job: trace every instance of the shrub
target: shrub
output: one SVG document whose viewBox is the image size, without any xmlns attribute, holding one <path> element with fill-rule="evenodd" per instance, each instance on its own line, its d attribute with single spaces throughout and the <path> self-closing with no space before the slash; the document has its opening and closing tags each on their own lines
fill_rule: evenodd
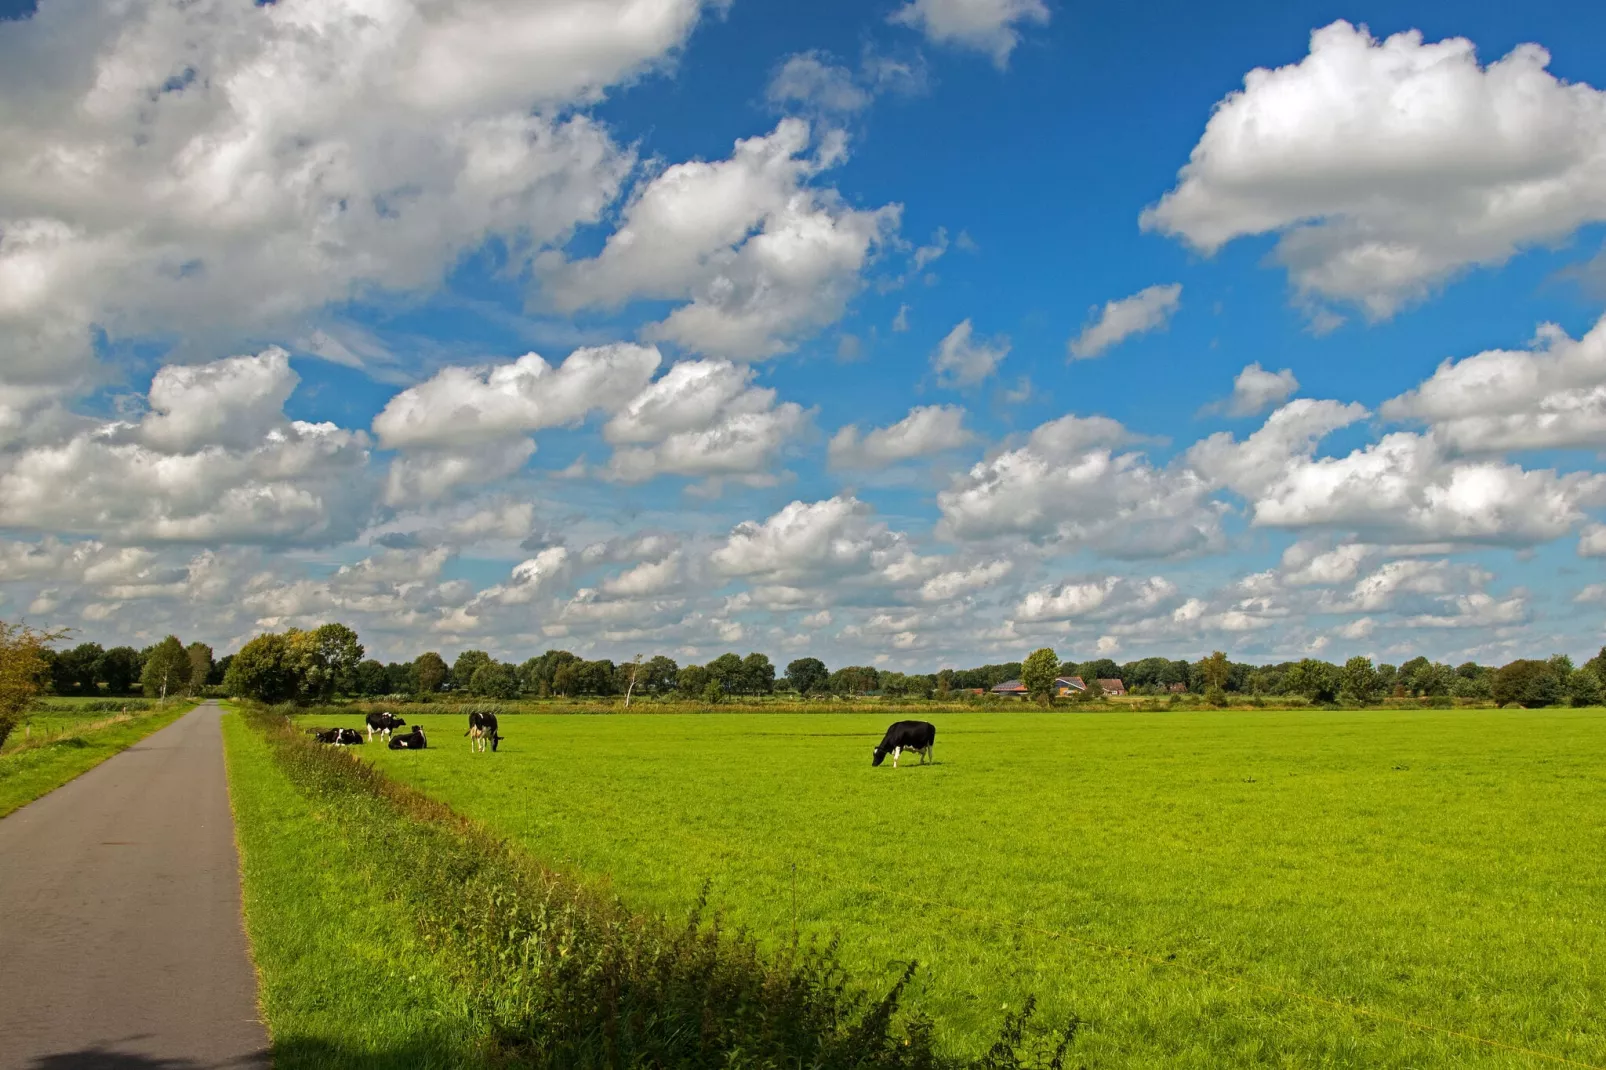
<svg viewBox="0 0 1606 1070">
<path fill-rule="evenodd" d="M 1551 663 L 1537 660 L 1516 660 L 1494 672 L 1492 691 L 1495 702 L 1503 707 L 1515 702 L 1526 708 L 1538 708 L 1556 704 L 1563 699 L 1563 683 Z"/>
<path fill-rule="evenodd" d="M 1227 706 L 1228 698 L 1226 693 L 1221 687 L 1212 685 L 1204 692 L 1204 701 L 1210 705 L 1218 708 Z"/>
<path fill-rule="evenodd" d="M 878 1000 L 852 985 L 841 966 L 835 942 L 804 947 L 795 942 L 778 957 L 766 958 L 751 935 L 724 930 L 701 901 L 682 924 L 633 914 L 615 899 L 536 864 L 504 841 L 341 749 L 318 746 L 275 711 L 256 707 L 247 718 L 269 741 L 277 763 L 297 789 L 320 805 L 325 821 L 368 862 L 425 943 L 452 964 L 470 1003 L 462 1009 L 490 1041 L 498 1062 L 539 1068 L 674 1067 L 814 1068 L 818 1070 L 995 1070 L 1061 1067 L 1077 1023 L 1052 1033 L 1034 1027 L 1032 1003 L 1005 1019 L 997 1041 L 985 1057 L 969 1064 L 936 1052 L 932 1021 L 901 1011 L 901 999 L 917 968 L 911 962 L 898 982 Z"/>
</svg>

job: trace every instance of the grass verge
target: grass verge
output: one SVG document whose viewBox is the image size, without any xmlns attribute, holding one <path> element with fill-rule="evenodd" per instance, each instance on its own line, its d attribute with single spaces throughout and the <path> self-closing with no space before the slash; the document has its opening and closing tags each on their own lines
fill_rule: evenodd
<svg viewBox="0 0 1606 1070">
<path fill-rule="evenodd" d="M 1030 1005 L 1006 1019 L 995 1044 L 978 1060 L 963 1062 L 935 1051 L 933 1022 L 901 1011 L 900 1000 L 913 967 L 879 999 L 848 982 L 833 942 L 762 955 L 755 940 L 693 910 L 684 925 L 632 913 L 596 889 L 543 868 L 499 838 L 337 748 L 322 748 L 271 711 L 246 711 L 249 727 L 231 723 L 227 735 L 244 862 L 247 912 L 278 1066 L 377 1065 L 372 1058 L 350 1059 L 355 1019 L 388 999 L 404 971 L 427 967 L 414 1012 L 400 1017 L 425 1027 L 423 1037 L 392 1031 L 385 1042 L 404 1045 L 413 1066 L 444 1049 L 451 1065 L 485 1063 L 538 1067 L 684 1067 L 953 1070 L 1060 1066 L 1074 1031 L 1051 1035 L 1029 1029 Z M 355 919 L 381 908 L 380 898 L 391 907 L 391 927 L 377 932 Z M 345 965 L 334 983 L 321 980 L 331 954 Z M 353 993 L 364 1003 L 346 1010 L 336 989 Z"/>
<path fill-rule="evenodd" d="M 0 818 L 5 816 L 88 771 L 107 759 L 169 724 L 194 707 L 194 702 L 183 702 L 155 712 L 105 717 L 72 726 L 66 735 L 54 734 L 45 741 L 26 741 L 0 754 Z"/>
</svg>

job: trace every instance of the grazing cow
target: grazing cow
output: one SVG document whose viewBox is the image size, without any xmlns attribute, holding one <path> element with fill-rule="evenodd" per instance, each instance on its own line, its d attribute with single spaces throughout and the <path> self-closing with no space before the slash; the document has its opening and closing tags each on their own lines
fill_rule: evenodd
<svg viewBox="0 0 1606 1070">
<path fill-rule="evenodd" d="M 371 712 L 367 714 L 366 719 L 368 738 L 371 741 L 376 733 L 388 740 L 392 733 L 393 729 L 405 726 L 408 722 L 388 712 L 379 713 Z"/>
<path fill-rule="evenodd" d="M 493 713 L 476 711 L 469 714 L 469 730 L 464 734 L 471 738 L 471 752 L 483 752 L 488 742 L 490 751 L 496 751 L 501 738 L 499 733 L 497 716 Z"/>
<path fill-rule="evenodd" d="M 427 748 L 427 740 L 421 726 L 414 726 L 410 733 L 393 735 L 388 744 L 389 749 L 395 750 L 410 749 L 415 750 Z"/>
<path fill-rule="evenodd" d="M 888 753 L 892 755 L 895 769 L 902 750 L 909 750 L 920 753 L 922 764 L 931 759 L 936 731 L 935 726 L 927 722 L 910 720 L 896 722 L 889 727 L 881 743 L 873 749 L 872 766 L 880 766 Z"/>
</svg>

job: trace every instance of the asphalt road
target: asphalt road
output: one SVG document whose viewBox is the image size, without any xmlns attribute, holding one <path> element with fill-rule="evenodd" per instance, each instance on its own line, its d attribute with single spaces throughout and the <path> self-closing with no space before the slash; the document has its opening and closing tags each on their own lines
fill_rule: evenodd
<svg viewBox="0 0 1606 1070">
<path fill-rule="evenodd" d="M 270 1066 L 267 1035 L 258 1018 L 256 982 L 241 919 L 239 877 L 217 705 L 209 702 L 54 792 L 0 820 L 0 1070 L 188 1070 Z"/>
</svg>

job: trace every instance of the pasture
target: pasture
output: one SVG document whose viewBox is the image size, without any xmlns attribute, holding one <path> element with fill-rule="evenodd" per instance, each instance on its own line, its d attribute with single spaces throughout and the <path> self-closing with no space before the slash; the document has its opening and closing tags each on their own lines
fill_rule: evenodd
<svg viewBox="0 0 1606 1070">
<path fill-rule="evenodd" d="M 709 881 L 712 906 L 771 943 L 841 934 L 843 959 L 869 983 L 886 982 L 911 957 L 923 965 L 912 1003 L 934 1016 L 946 1043 L 973 1051 L 1000 1012 L 1035 992 L 1050 1017 L 1074 1014 L 1082 1021 L 1075 1056 L 1085 1065 L 1207 1067 L 1227 1065 L 1478 1066 L 1606 1066 L 1606 710 L 1482 710 L 937 714 L 936 765 L 870 768 L 869 757 L 889 714 L 504 716 L 501 753 L 470 755 L 462 717 L 405 715 L 428 730 L 432 748 L 419 754 L 355 747 L 364 758 L 514 839 L 542 860 L 610 883 L 631 906 L 682 913 Z M 312 716 L 306 723 L 359 725 L 360 717 Z"/>
<path fill-rule="evenodd" d="M 189 700 L 174 700 L 163 709 L 143 708 L 147 703 L 128 699 L 131 711 L 126 717 L 119 712 L 92 708 L 88 701 L 52 699 L 46 709 L 28 714 L 27 727 L 14 730 L 0 751 L 0 818 L 71 780 L 177 719 L 196 704 Z"/>
</svg>

